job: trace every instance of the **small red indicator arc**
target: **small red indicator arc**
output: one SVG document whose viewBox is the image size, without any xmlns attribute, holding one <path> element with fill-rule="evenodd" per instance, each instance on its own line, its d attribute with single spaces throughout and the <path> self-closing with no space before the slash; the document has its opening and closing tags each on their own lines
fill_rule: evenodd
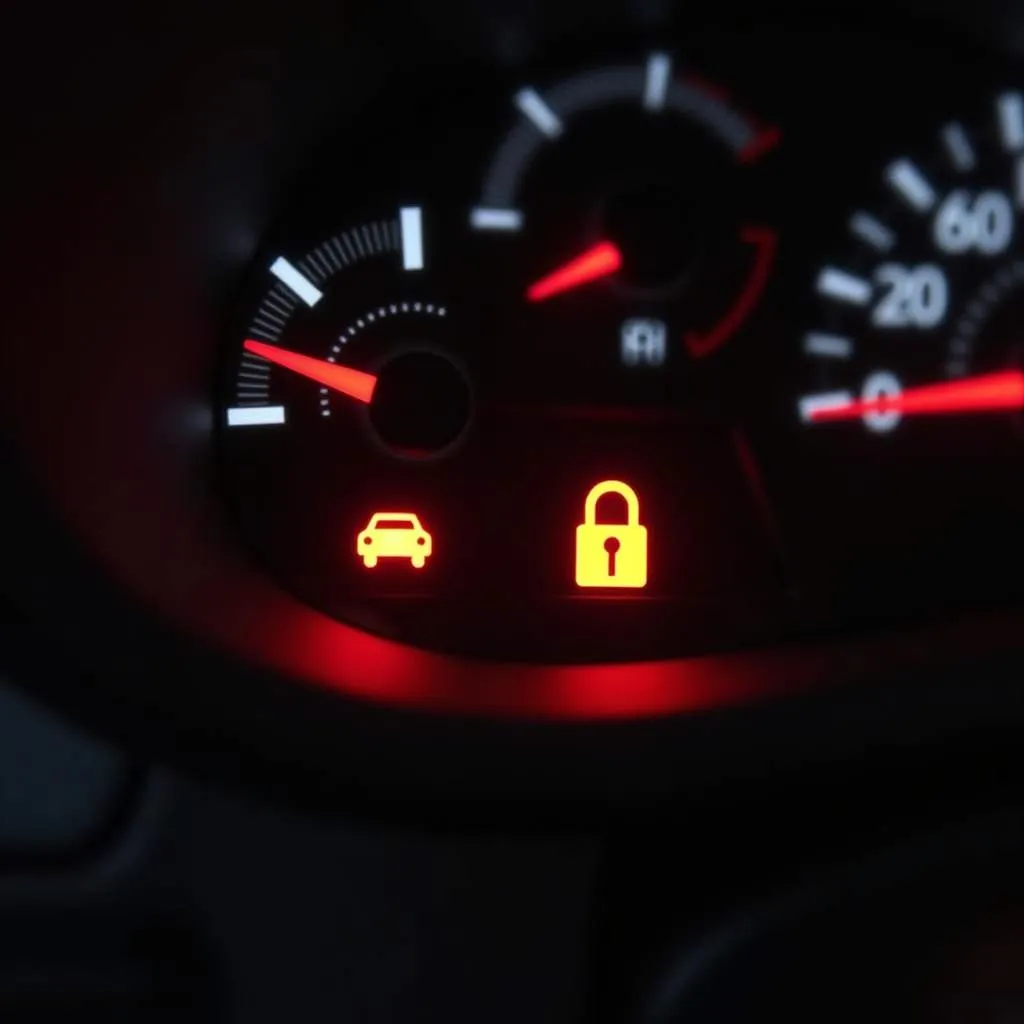
<svg viewBox="0 0 1024 1024">
<path fill-rule="evenodd" d="M 760 129 L 757 133 L 737 154 L 737 163 L 749 165 L 755 163 L 780 144 L 782 137 L 782 131 L 776 126 L 768 126 Z"/>
<path fill-rule="evenodd" d="M 725 344 L 745 322 L 760 300 L 769 281 L 777 250 L 777 234 L 774 229 L 763 226 L 747 226 L 740 231 L 740 241 L 754 250 L 753 264 L 747 279 L 734 304 L 716 324 L 704 333 L 692 331 L 685 334 L 683 343 L 692 357 L 701 358 L 708 356 Z"/>
<path fill-rule="evenodd" d="M 808 417 L 813 423 L 854 419 L 874 413 L 898 413 L 905 416 L 952 415 L 991 413 L 1024 410 L 1024 372 L 1016 370 L 1000 372 L 906 389 L 900 394 L 865 400 L 855 400 L 842 404 L 813 410 Z"/>
</svg>

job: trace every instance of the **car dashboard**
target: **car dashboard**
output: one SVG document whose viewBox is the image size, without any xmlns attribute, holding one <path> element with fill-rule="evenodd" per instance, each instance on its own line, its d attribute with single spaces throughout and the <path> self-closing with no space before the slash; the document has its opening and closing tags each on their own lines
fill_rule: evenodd
<svg viewBox="0 0 1024 1024">
<path fill-rule="evenodd" d="M 1024 714 L 1024 473 L 1024 59 L 1016 4 L 598 3 L 184 3 L 158 17 L 105 0 L 54 32 L 45 11 L 29 11 L 2 64 L 8 110 L 2 285 L 0 667 L 13 686 L 75 723 L 59 754 L 45 713 L 11 696 L 11 766 L 51 756 L 62 771 L 25 783 L 68 829 L 20 817 L 0 896 L 101 871 L 100 902 L 140 916 L 153 864 L 179 859 L 175 884 L 205 908 L 169 957 L 201 965 L 200 1002 L 215 988 L 207 940 L 238 950 L 276 858 L 299 913 L 268 903 L 267 934 L 305 933 L 301 951 L 268 941 L 242 971 L 251 998 L 260 956 L 274 959 L 294 993 L 306 962 L 359 944 L 324 939 L 333 919 L 310 894 L 384 932 L 426 921 L 452 942 L 428 958 L 429 928 L 411 929 L 412 968 L 392 950 L 379 971 L 350 960 L 349 1016 L 449 1019 L 719 1020 L 775 1015 L 976 1020 L 1022 998 L 1012 968 L 1020 951 L 1013 781 Z M 326 851 L 355 866 L 364 901 L 345 904 Z M 303 1015 L 340 1007 L 318 974 Z M 175 821 L 212 838 L 184 855 L 172 836 Z M 496 961 L 532 964 L 520 999 Z M 456 1000 L 460 957 L 487 982 Z M 260 865 L 231 890 L 231 856 Z M 71 779 L 82 802 L 69 811 L 54 794 Z M 410 970 L 393 1003 L 380 991 Z M 552 941 L 517 961 L 545 927 Z"/>
</svg>

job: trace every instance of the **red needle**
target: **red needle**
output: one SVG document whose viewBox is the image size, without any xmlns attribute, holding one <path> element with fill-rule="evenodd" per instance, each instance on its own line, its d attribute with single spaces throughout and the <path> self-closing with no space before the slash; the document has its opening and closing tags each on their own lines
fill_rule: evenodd
<svg viewBox="0 0 1024 1024">
<path fill-rule="evenodd" d="M 618 270 L 622 264 L 622 257 L 618 248 L 612 242 L 602 241 L 530 286 L 527 291 L 527 298 L 532 302 L 539 302 L 611 274 Z"/>
<path fill-rule="evenodd" d="M 810 415 L 811 421 L 820 422 L 857 418 L 870 413 L 897 412 L 904 415 L 950 415 L 1018 410 L 1024 409 L 1024 374 L 1020 371 L 1003 371 L 976 377 L 927 385 L 906 390 L 900 394 L 871 400 L 855 400 L 839 406 L 815 409 Z"/>
<path fill-rule="evenodd" d="M 293 371 L 331 389 L 365 403 L 371 401 L 377 381 L 376 376 L 348 367 L 317 359 L 261 342 L 249 339 L 244 342 L 244 349 L 277 365 Z"/>
</svg>

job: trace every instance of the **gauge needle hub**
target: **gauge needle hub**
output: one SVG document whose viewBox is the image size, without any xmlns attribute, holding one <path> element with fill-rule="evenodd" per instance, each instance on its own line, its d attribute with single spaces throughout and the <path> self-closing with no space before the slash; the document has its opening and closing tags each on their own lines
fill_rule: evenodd
<svg viewBox="0 0 1024 1024">
<path fill-rule="evenodd" d="M 527 299 L 532 302 L 540 302 L 594 281 L 616 272 L 622 266 L 622 256 L 617 246 L 608 241 L 601 241 L 530 286 L 527 291 Z"/>
<path fill-rule="evenodd" d="M 822 422 L 853 419 L 872 413 L 894 412 L 909 416 L 918 415 L 951 415 L 1024 410 L 1024 372 L 1011 370 L 906 389 L 900 394 L 865 400 L 854 400 L 837 406 L 817 409 L 808 417 L 814 422 Z"/>
<path fill-rule="evenodd" d="M 371 374 L 250 339 L 244 342 L 245 350 L 270 362 L 299 374 L 324 386 L 356 400 L 368 404 L 372 399 L 378 378 Z"/>
</svg>

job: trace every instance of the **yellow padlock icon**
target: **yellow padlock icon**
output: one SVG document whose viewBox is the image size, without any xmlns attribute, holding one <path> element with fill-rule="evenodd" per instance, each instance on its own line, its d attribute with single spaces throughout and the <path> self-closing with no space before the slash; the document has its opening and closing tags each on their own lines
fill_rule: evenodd
<svg viewBox="0 0 1024 1024">
<path fill-rule="evenodd" d="M 647 528 L 640 524 L 639 500 L 635 491 L 622 481 L 608 480 L 595 485 L 586 496 L 583 523 L 576 527 L 576 551 L 575 570 L 576 582 L 579 587 L 643 588 L 647 582 L 648 542 Z M 606 495 L 617 494 L 625 499 L 627 507 L 626 522 L 621 524 L 597 524 L 596 519 L 598 502 Z"/>
</svg>

